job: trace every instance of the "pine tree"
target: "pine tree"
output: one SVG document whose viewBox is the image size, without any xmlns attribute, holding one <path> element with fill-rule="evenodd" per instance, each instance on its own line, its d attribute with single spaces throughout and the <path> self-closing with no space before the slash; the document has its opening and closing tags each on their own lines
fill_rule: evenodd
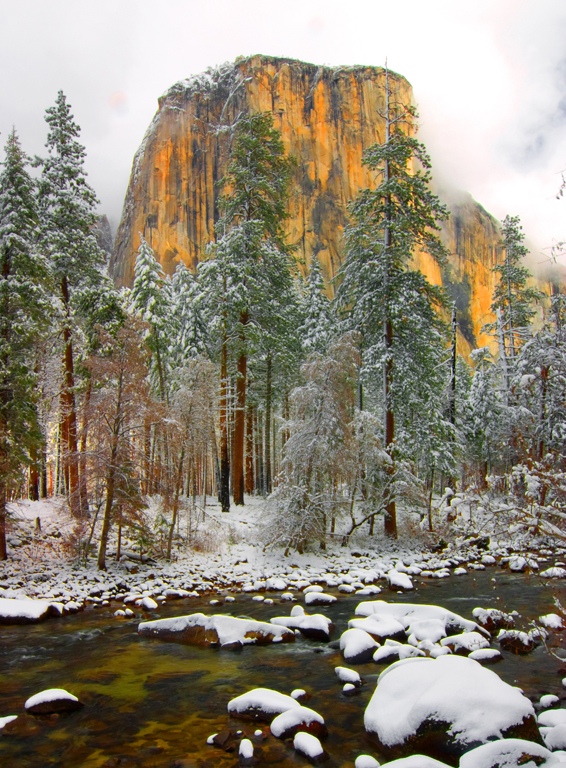
<svg viewBox="0 0 566 768">
<path fill-rule="evenodd" d="M 524 244 L 525 237 L 518 216 L 506 216 L 502 226 L 502 237 L 500 244 L 504 252 L 504 262 L 494 267 L 493 271 L 499 274 L 499 282 L 496 288 L 490 310 L 494 313 L 500 311 L 504 338 L 504 345 L 501 352 L 513 362 L 521 343 L 521 338 L 536 313 L 532 305 L 542 299 L 542 293 L 534 288 L 526 286 L 531 273 L 521 262 L 530 253 Z M 486 327 L 493 331 L 496 326 L 492 324 Z"/>
<path fill-rule="evenodd" d="M 330 301 L 327 296 L 318 257 L 313 254 L 308 275 L 302 304 L 304 319 L 299 329 L 299 333 L 305 353 L 309 354 L 313 352 L 325 353 L 335 325 Z"/>
<path fill-rule="evenodd" d="M 376 173 L 376 188 L 363 190 L 350 205 L 351 224 L 346 231 L 346 259 L 340 271 L 336 303 L 346 317 L 346 326 L 361 333 L 365 380 L 370 382 L 379 371 L 382 382 L 380 400 L 384 424 L 384 446 L 391 458 L 390 473 L 395 474 L 395 452 L 405 444 L 415 446 L 429 426 L 423 417 L 436 393 L 443 389 L 439 364 L 444 348 L 444 326 L 436 311 L 445 304 L 441 289 L 430 284 L 422 273 L 411 269 L 410 262 L 416 250 L 426 251 L 441 264 L 445 260 L 446 252 L 438 236 L 439 222 L 447 217 L 447 211 L 430 189 L 430 161 L 422 144 L 400 129 L 403 122 L 412 123 L 414 111 L 391 102 L 390 74 L 385 71 L 386 124 L 385 142 L 371 147 L 364 154 L 363 163 Z M 392 497 L 385 516 L 385 532 L 396 537 L 396 506 Z"/>
<path fill-rule="evenodd" d="M 218 236 L 212 250 L 214 258 L 201 268 L 202 289 L 208 296 L 209 306 L 220 319 L 221 397 L 221 502 L 224 512 L 229 510 L 229 479 L 230 471 L 227 446 L 227 380 L 230 355 L 236 359 L 236 385 L 233 448 L 233 478 L 234 500 L 236 504 L 244 504 L 244 437 L 248 358 L 262 323 L 261 319 L 263 306 L 287 283 L 290 266 L 289 251 L 281 224 L 286 215 L 287 189 L 291 171 L 291 162 L 286 158 L 279 132 L 274 129 L 271 112 L 242 116 L 236 125 L 230 165 L 223 180 L 224 192 L 219 202 L 221 217 L 216 229 Z"/>
<path fill-rule="evenodd" d="M 155 257 L 152 249 L 140 233 L 140 242 L 134 266 L 134 280 L 131 295 L 132 307 L 148 325 L 146 343 L 152 354 L 152 379 L 162 402 L 167 402 L 169 397 L 168 389 L 171 365 L 171 341 L 176 335 L 176 319 L 173 311 L 173 302 L 171 282 L 167 280 L 161 266 Z"/>
<path fill-rule="evenodd" d="M 37 227 L 38 217 L 35 196 L 35 185 L 27 170 L 28 158 L 22 150 L 14 129 L 8 139 L 5 149 L 5 159 L 0 177 L 0 559 L 6 559 L 6 503 L 10 483 L 19 476 L 23 465 L 29 464 L 35 451 L 41 446 L 42 438 L 38 422 L 34 390 L 36 379 L 34 372 L 33 349 L 47 325 L 50 305 L 46 284 L 48 274 L 45 262 L 37 249 Z"/>
<path fill-rule="evenodd" d="M 59 91 L 55 106 L 46 110 L 46 121 L 49 127 L 47 142 L 48 157 L 44 159 L 36 158 L 36 163 L 42 169 L 39 187 L 39 207 L 42 247 L 50 265 L 50 269 L 58 286 L 62 309 L 63 363 L 63 384 L 61 392 L 61 405 L 62 419 L 61 428 L 63 448 L 67 464 L 66 468 L 67 486 L 72 513 L 78 516 L 82 507 L 80 487 L 77 435 L 77 412 L 75 392 L 75 363 L 74 342 L 76 306 L 84 290 L 100 285 L 104 255 L 97 243 L 93 230 L 96 220 L 96 195 L 87 182 L 84 166 L 85 150 L 78 140 L 80 129 L 75 122 L 63 92 Z"/>
<path fill-rule="evenodd" d="M 207 345 L 206 332 L 200 309 L 201 299 L 200 286 L 196 278 L 182 261 L 177 267 L 173 276 L 171 286 L 175 317 L 178 325 L 178 333 L 175 343 L 174 358 L 177 366 L 184 364 L 205 352 Z"/>
</svg>

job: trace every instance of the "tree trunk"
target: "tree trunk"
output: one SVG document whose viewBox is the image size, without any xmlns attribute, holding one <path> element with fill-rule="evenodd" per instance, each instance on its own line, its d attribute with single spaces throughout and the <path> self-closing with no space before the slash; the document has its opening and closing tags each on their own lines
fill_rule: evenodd
<svg viewBox="0 0 566 768">
<path fill-rule="evenodd" d="M 246 427 L 246 434 L 245 469 L 245 493 L 251 495 L 254 491 L 254 420 L 253 416 L 254 410 L 252 406 L 248 406 L 247 410 Z"/>
<path fill-rule="evenodd" d="M 185 451 L 183 447 L 181 451 L 179 462 L 174 496 L 172 522 L 170 526 L 168 538 L 167 553 L 166 557 L 169 562 L 171 558 L 172 541 L 175 525 L 177 521 L 178 513 L 180 491 L 182 486 L 182 475 Z"/>
<path fill-rule="evenodd" d="M 83 414 L 83 422 L 81 434 L 80 457 L 80 501 L 81 509 L 84 513 L 88 512 L 88 494 L 87 481 L 86 458 L 88 439 L 89 417 L 89 412 L 92 390 L 92 382 L 89 377 L 85 399 Z"/>
<path fill-rule="evenodd" d="M 6 526 L 7 510 L 6 511 L 7 495 L 6 481 L 0 477 L 0 560 L 7 560 Z"/>
<path fill-rule="evenodd" d="M 106 478 L 106 496 L 102 530 L 99 547 L 98 562 L 98 570 L 105 570 L 105 563 L 106 551 L 110 526 L 115 487 L 115 453 L 113 449 L 111 456 L 110 464 Z"/>
<path fill-rule="evenodd" d="M 220 407 L 220 456 L 219 501 L 221 506 L 222 512 L 230 512 L 230 475 L 229 452 L 228 409 L 228 383 L 227 360 L 227 339 L 224 337 L 222 348 L 221 359 L 220 384 L 221 388 Z"/>
<path fill-rule="evenodd" d="M 69 294 L 67 278 L 63 277 L 61 285 L 61 291 L 65 316 L 65 322 L 63 331 L 64 351 L 64 381 L 61 396 L 61 407 L 63 419 L 64 457 L 68 480 L 67 489 L 71 513 L 75 517 L 79 517 L 81 512 L 80 501 L 78 455 L 77 438 L 77 425 L 76 404 L 74 390 L 74 371 L 72 339 L 70 325 L 70 317 Z"/>
<path fill-rule="evenodd" d="M 267 357 L 266 379 L 265 423 L 264 428 L 265 452 L 264 496 L 268 496 L 271 492 L 272 488 L 271 442 L 271 419 L 272 397 L 271 364 L 271 356 L 269 353 Z"/>
<path fill-rule="evenodd" d="M 233 493 L 235 505 L 244 505 L 244 443 L 246 410 L 247 359 L 245 347 L 245 327 L 248 321 L 248 313 L 243 311 L 240 315 L 240 341 L 241 347 L 237 365 L 236 392 L 236 398 L 234 420 L 233 461 L 232 467 L 233 475 Z"/>
</svg>

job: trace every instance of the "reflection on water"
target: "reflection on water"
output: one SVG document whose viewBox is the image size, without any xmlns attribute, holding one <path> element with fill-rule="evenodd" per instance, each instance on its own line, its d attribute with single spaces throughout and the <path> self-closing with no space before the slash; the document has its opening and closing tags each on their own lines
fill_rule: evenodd
<svg viewBox="0 0 566 768">
<path fill-rule="evenodd" d="M 239 654 L 137 638 L 137 620 L 124 621 L 112 617 L 116 604 L 109 608 L 87 609 L 84 613 L 34 626 L 0 627 L 0 716 L 22 713 L 25 699 L 44 688 L 62 687 L 77 695 L 86 707 L 64 719 L 19 718 L 18 733 L 0 736 L 0 764 L 19 767 L 56 766 L 62 768 L 139 767 L 233 768 L 238 756 L 206 745 L 206 737 L 227 727 L 239 729 L 252 738 L 256 725 L 228 718 L 227 701 L 251 688 L 262 686 L 288 693 L 300 686 L 313 696 L 308 705 L 324 716 L 330 734 L 324 745 L 333 758 L 330 765 L 352 766 L 356 756 L 364 751 L 379 756 L 364 738 L 363 713 L 382 668 L 370 663 L 356 667 L 367 682 L 358 696 L 344 698 L 333 667 L 344 663 L 339 653 L 325 645 L 298 638 L 296 644 L 246 648 Z M 408 595 L 384 593 L 385 600 L 439 604 L 470 618 L 473 607 L 496 607 L 506 611 L 518 610 L 523 628 L 540 615 L 555 611 L 552 595 L 562 592 L 560 585 L 545 586 L 536 578 L 493 569 L 464 576 L 419 583 L 416 591 Z M 544 693 L 562 694 L 561 679 L 566 672 L 542 646 L 526 657 L 508 656 L 494 668 L 506 681 L 521 688 L 534 700 Z M 249 595 L 238 595 L 235 603 L 211 608 L 207 599 L 174 601 L 160 609 L 161 617 L 197 612 L 223 612 L 265 620 L 289 613 L 290 603 L 279 603 L 269 606 L 254 602 Z M 256 745 L 255 754 L 261 764 L 275 763 L 284 768 L 308 764 L 288 746 L 270 736 Z M 336 625 L 335 639 L 345 629 L 360 598 L 331 591 L 340 596 L 336 604 L 316 610 L 330 617 Z M 560 650 L 561 635 L 553 635 L 554 650 Z"/>
</svg>

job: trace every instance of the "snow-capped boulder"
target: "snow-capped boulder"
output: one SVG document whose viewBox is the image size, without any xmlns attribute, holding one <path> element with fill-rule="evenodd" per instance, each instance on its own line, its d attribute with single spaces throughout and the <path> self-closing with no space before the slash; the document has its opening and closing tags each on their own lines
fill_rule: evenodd
<svg viewBox="0 0 566 768">
<path fill-rule="evenodd" d="M 468 658 L 479 662 L 483 664 L 488 664 L 495 663 L 502 660 L 502 654 L 498 650 L 486 647 L 482 649 L 472 651 L 469 655 Z"/>
<path fill-rule="evenodd" d="M 318 713 L 313 710 L 303 706 L 289 709 L 276 717 L 272 722 L 270 728 L 271 732 L 276 738 L 283 739 L 291 738 L 297 733 L 301 731 L 310 733 L 320 738 L 327 736 L 327 730 L 323 719 Z"/>
<path fill-rule="evenodd" d="M 559 615 L 554 613 L 551 613 L 546 615 L 539 617 L 539 621 L 544 626 L 550 629 L 557 630 L 564 630 L 564 625 L 562 619 Z"/>
<path fill-rule="evenodd" d="M 381 664 L 391 664 L 397 661 L 409 658 L 424 657 L 425 655 L 424 651 L 411 645 L 401 643 L 388 639 L 383 646 L 379 647 L 373 655 L 373 662 Z"/>
<path fill-rule="evenodd" d="M 491 739 L 518 737 L 540 742 L 532 704 L 518 689 L 505 683 L 495 673 L 472 660 L 458 656 L 448 655 L 434 659 L 409 659 L 393 664 L 380 675 L 376 689 L 365 711 L 364 722 L 368 735 L 376 741 L 380 748 L 394 756 L 418 752 L 442 759 L 453 759 Z"/>
<path fill-rule="evenodd" d="M 489 641 L 482 635 L 476 632 L 470 632 L 448 637 L 442 639 L 440 644 L 444 647 L 448 647 L 454 653 L 466 656 L 475 651 L 489 648 Z"/>
<path fill-rule="evenodd" d="M 56 616 L 61 614 L 52 606 L 52 601 L 45 599 L 36 599 L 14 598 L 0 597 L 0 625 L 28 624 L 41 622 L 51 616 Z"/>
<path fill-rule="evenodd" d="M 254 748 L 252 743 L 248 738 L 243 738 L 240 743 L 238 753 L 239 751 L 239 761 L 240 765 L 245 766 L 253 765 Z"/>
<path fill-rule="evenodd" d="M 553 751 L 556 750 L 566 750 L 566 724 L 561 724 L 556 726 L 548 728 L 544 727 L 540 729 L 547 748 Z"/>
<path fill-rule="evenodd" d="M 342 683 L 349 684 L 360 687 L 362 684 L 362 680 L 358 672 L 354 670 L 349 669 L 345 667 L 337 666 L 339 667 L 335 667 L 335 672 L 338 678 Z"/>
<path fill-rule="evenodd" d="M 562 579 L 566 578 L 566 568 L 556 566 L 545 570 L 540 573 L 540 576 L 546 579 Z"/>
<path fill-rule="evenodd" d="M 376 614 L 363 618 L 352 619 L 348 623 L 348 628 L 353 628 L 362 629 L 372 636 L 378 642 L 382 642 L 388 638 L 400 641 L 406 639 L 406 633 L 403 624 L 397 619 L 392 616 Z"/>
<path fill-rule="evenodd" d="M 539 744 L 521 739 L 510 738 L 492 741 L 467 752 L 460 758 L 459 768 L 523 768 L 539 766 L 543 768 L 549 768 L 557 763 L 549 750 Z"/>
<path fill-rule="evenodd" d="M 451 635 L 474 631 L 482 631 L 476 622 L 468 620 L 444 608 L 438 606 L 401 603 L 389 603 L 379 600 L 361 602 L 356 608 L 355 612 L 357 616 L 377 616 L 381 617 L 388 616 L 397 619 L 404 627 L 407 634 L 411 635 L 413 622 L 417 622 L 434 619 L 441 620 L 444 624 L 446 635 Z"/>
<path fill-rule="evenodd" d="M 555 727 L 559 725 L 566 725 L 566 709 L 559 708 L 561 709 L 556 709 L 548 710 L 539 714 L 537 720 L 540 726 Z"/>
<path fill-rule="evenodd" d="M 382 764 L 382 768 L 449 768 L 446 763 L 445 763 L 424 755 L 417 754 L 395 760 Z"/>
<path fill-rule="evenodd" d="M 75 711 L 83 707 L 83 705 L 76 696 L 63 689 L 47 689 L 38 693 L 27 699 L 24 706 L 27 713 L 34 715 L 44 715 L 56 713 L 67 713 Z"/>
<path fill-rule="evenodd" d="M 270 722 L 277 716 L 291 709 L 302 707 L 297 700 L 291 697 L 273 690 L 264 688 L 257 688 L 233 699 L 228 704 L 228 712 L 233 715 L 248 719 Z"/>
<path fill-rule="evenodd" d="M 201 613 L 186 616 L 139 623 L 138 632 L 141 636 L 152 637 L 166 641 L 205 646 L 219 646 L 226 649 L 234 649 L 250 644 L 264 645 L 281 642 L 294 642 L 296 636 L 289 629 L 268 623 L 222 615 L 208 617 Z"/>
<path fill-rule="evenodd" d="M 545 709 L 554 705 L 559 702 L 559 697 L 553 694 L 545 694 L 540 697 L 539 703 L 541 707 Z"/>
<path fill-rule="evenodd" d="M 516 630 L 501 630 L 496 639 L 501 648 L 515 654 L 527 654 L 533 651 L 536 646 L 535 642 L 529 634 Z"/>
<path fill-rule="evenodd" d="M 514 617 L 497 609 L 491 608 L 486 609 L 478 607 L 471 612 L 478 623 L 480 625 L 489 632 L 492 633 L 502 629 L 512 629 L 515 625 Z"/>
<path fill-rule="evenodd" d="M 140 607 L 145 611 L 155 611 L 158 607 L 158 603 L 149 596 L 142 597 L 139 608 Z"/>
<path fill-rule="evenodd" d="M 387 574 L 387 578 L 389 589 L 392 591 L 410 591 L 414 589 L 413 583 L 411 577 L 406 573 L 397 571 L 396 569 L 390 569 Z"/>
<path fill-rule="evenodd" d="M 305 595 L 305 604 L 308 606 L 327 605 L 336 602 L 337 598 L 334 596 L 327 594 L 323 592 L 310 592 Z"/>
<path fill-rule="evenodd" d="M 308 615 L 303 612 L 294 616 L 284 617 L 274 617 L 270 619 L 270 623 L 290 629 L 298 629 L 305 638 L 318 641 L 328 642 L 334 629 L 334 626 L 331 620 L 321 614 Z"/>
<path fill-rule="evenodd" d="M 340 639 L 340 648 L 345 660 L 352 664 L 366 663 L 372 660 L 374 653 L 378 647 L 378 643 L 366 632 L 360 629 L 348 629 L 342 635 Z"/>
<path fill-rule="evenodd" d="M 380 764 L 375 758 L 369 755 L 362 754 L 357 757 L 355 761 L 355 768 L 379 768 Z"/>
<path fill-rule="evenodd" d="M 316 764 L 327 760 L 329 756 L 322 747 L 318 738 L 308 733 L 300 732 L 295 735 L 293 744 L 294 748 L 297 752 L 305 757 L 311 762 Z"/>
</svg>

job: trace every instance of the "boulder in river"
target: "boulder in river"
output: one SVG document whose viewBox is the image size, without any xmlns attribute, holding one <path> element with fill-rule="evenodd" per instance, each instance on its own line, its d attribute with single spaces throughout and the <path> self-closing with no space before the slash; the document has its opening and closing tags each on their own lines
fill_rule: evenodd
<svg viewBox="0 0 566 768">
<path fill-rule="evenodd" d="M 291 709 L 302 708 L 299 702 L 290 696 L 285 695 L 273 690 L 264 688 L 257 688 L 231 700 L 228 704 L 228 712 L 233 715 L 246 719 L 256 720 L 266 722 L 270 722 L 278 715 Z"/>
<path fill-rule="evenodd" d="M 237 649 L 249 644 L 266 645 L 271 643 L 294 642 L 295 633 L 284 627 L 249 619 L 240 619 L 224 615 L 208 616 L 198 613 L 174 618 L 143 622 L 138 625 L 138 632 L 141 636 L 152 637 L 162 640 L 195 645 L 219 647 L 226 649 Z"/>
<path fill-rule="evenodd" d="M 43 715 L 68 713 L 76 711 L 84 706 L 77 697 L 62 689 L 47 689 L 32 696 L 26 701 L 24 706 L 27 713 L 34 715 Z"/>
<path fill-rule="evenodd" d="M 300 706 L 301 707 L 291 708 L 277 716 L 271 723 L 271 732 L 276 738 L 283 739 L 294 737 L 297 732 L 306 732 L 314 735 L 318 738 L 324 738 L 327 734 L 327 730 L 323 718 L 315 711 L 306 707 Z"/>
<path fill-rule="evenodd" d="M 380 749 L 393 758 L 417 752 L 456 765 L 460 755 L 490 740 L 508 737 L 516 737 L 541 743 L 532 703 L 517 689 L 502 681 L 496 673 L 483 667 L 478 662 L 460 656 L 446 655 L 435 659 L 423 658 L 400 661 L 387 668 L 379 677 L 377 687 L 365 711 L 364 722 L 367 735 L 375 741 Z"/>
</svg>

